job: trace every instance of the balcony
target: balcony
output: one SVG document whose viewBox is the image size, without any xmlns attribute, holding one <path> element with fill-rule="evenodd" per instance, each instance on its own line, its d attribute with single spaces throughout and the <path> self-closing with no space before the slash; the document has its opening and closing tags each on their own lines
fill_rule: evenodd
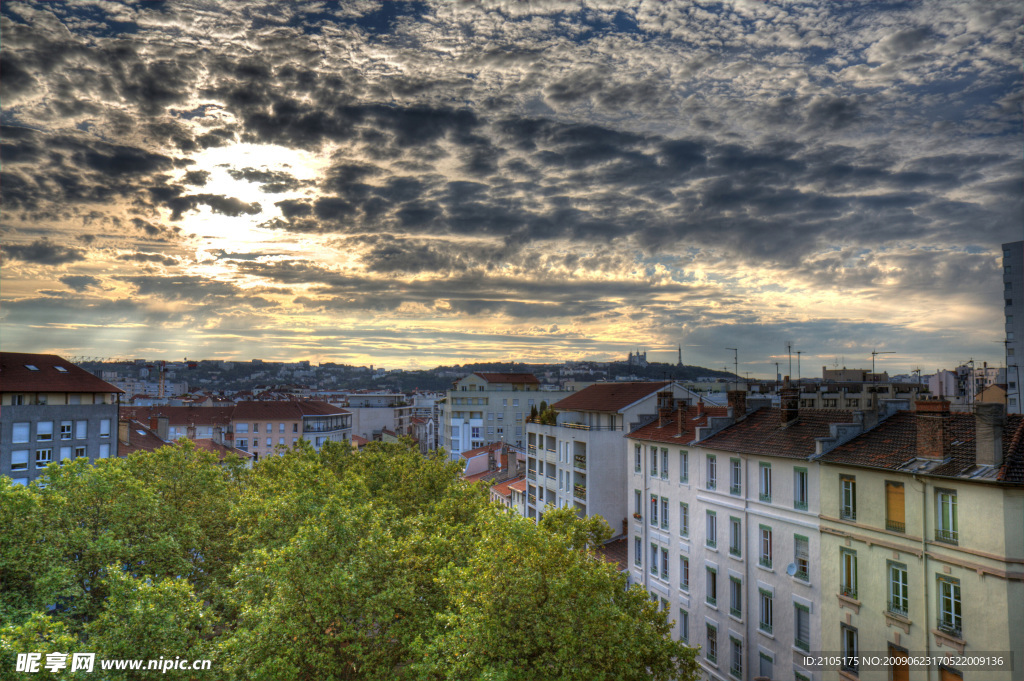
<svg viewBox="0 0 1024 681">
<path fill-rule="evenodd" d="M 886 520 L 886 529 L 894 532 L 905 533 L 905 523 L 901 522 Z"/>
<path fill-rule="evenodd" d="M 856 521 L 856 514 L 855 510 L 848 508 L 843 508 L 840 512 L 840 519 L 848 521 Z"/>
<path fill-rule="evenodd" d="M 574 454 L 574 467 L 582 470 L 586 470 L 587 465 L 586 454 Z"/>
<path fill-rule="evenodd" d="M 532 494 L 530 494 L 529 496 L 528 494 L 529 503 L 535 505 L 536 505 L 536 495 Z"/>
<path fill-rule="evenodd" d="M 890 600 L 888 603 L 887 609 L 889 613 L 905 618 L 909 618 L 908 611 L 908 606 L 907 602 L 895 602 Z"/>
<path fill-rule="evenodd" d="M 529 470 L 527 473 L 527 477 L 531 480 L 536 481 L 537 477 L 536 471 L 534 470 Z"/>
<path fill-rule="evenodd" d="M 584 485 L 574 484 L 574 497 L 582 501 L 586 501 L 586 486 Z"/>
<path fill-rule="evenodd" d="M 623 425 L 609 426 L 597 426 L 579 423 L 569 422 L 558 423 L 559 426 L 571 429 L 587 431 L 623 431 Z"/>
<path fill-rule="evenodd" d="M 957 545 L 958 543 L 958 532 L 954 530 L 949 530 L 941 528 L 937 528 L 935 532 L 935 537 L 936 541 Z"/>
<path fill-rule="evenodd" d="M 528 444 L 527 446 L 529 451 L 536 451 L 537 448 L 535 444 Z"/>
</svg>

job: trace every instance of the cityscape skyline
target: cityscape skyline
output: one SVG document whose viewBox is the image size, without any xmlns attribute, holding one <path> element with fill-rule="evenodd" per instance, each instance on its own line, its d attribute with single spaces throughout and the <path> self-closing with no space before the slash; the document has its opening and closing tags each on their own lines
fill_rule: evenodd
<svg viewBox="0 0 1024 681">
<path fill-rule="evenodd" d="M 452 4 L 443 2 L 247 4 L 244 10 L 185 1 L 145 5 L 8 2 L 3 5 L 3 282 L 1 318 L 5 350 L 93 356 L 325 362 L 417 369 L 479 361 L 618 361 L 639 347 L 653 360 L 675 364 L 678 344 L 685 364 L 732 371 L 735 347 L 741 373 L 761 378 L 787 372 L 786 343 L 799 352 L 803 376 L 818 375 L 821 366 L 872 367 L 895 374 L 955 367 L 971 359 L 1004 365 L 1001 244 L 1022 238 L 1020 49 L 1024 46 L 1015 4 L 900 3 L 880 5 L 721 3 Z"/>
</svg>

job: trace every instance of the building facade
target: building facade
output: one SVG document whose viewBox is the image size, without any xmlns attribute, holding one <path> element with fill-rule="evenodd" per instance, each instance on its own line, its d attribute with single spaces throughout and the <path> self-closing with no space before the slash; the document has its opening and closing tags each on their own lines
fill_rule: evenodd
<svg viewBox="0 0 1024 681">
<path fill-rule="evenodd" d="M 1003 267 L 1006 361 L 1007 375 L 1007 406 L 1009 413 L 1020 414 L 1022 409 L 1020 361 L 1024 352 L 1024 240 L 1003 244 Z"/>
<path fill-rule="evenodd" d="M 20 484 L 27 484 L 38 477 L 48 464 L 83 457 L 93 460 L 117 456 L 118 400 L 121 390 L 56 355 L 2 352 L 0 356 L 0 475 L 7 476 Z"/>
</svg>

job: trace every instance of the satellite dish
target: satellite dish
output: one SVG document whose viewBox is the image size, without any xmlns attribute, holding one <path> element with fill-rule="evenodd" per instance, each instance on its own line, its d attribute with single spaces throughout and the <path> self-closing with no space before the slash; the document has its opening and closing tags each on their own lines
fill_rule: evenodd
<svg viewBox="0 0 1024 681">
<path fill-rule="evenodd" d="M 789 576 L 795 576 L 797 569 L 796 563 L 791 563 L 787 565 L 786 571 Z"/>
</svg>

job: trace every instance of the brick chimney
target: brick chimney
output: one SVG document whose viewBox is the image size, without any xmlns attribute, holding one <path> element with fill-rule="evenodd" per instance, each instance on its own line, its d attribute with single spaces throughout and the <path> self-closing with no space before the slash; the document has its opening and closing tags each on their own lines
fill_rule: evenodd
<svg viewBox="0 0 1024 681">
<path fill-rule="evenodd" d="M 733 418 L 737 420 L 742 419 L 746 414 L 746 391 L 742 390 L 731 390 L 727 392 L 727 405 L 731 408 Z"/>
<path fill-rule="evenodd" d="M 118 440 L 123 443 L 128 444 L 129 440 L 129 422 L 125 420 L 119 420 L 118 425 Z"/>
<path fill-rule="evenodd" d="M 224 444 L 223 435 L 223 430 L 221 426 L 214 426 L 212 430 L 212 441 L 217 444 Z"/>
<path fill-rule="evenodd" d="M 166 441 L 169 439 L 169 418 L 165 416 L 161 416 L 157 418 L 157 426 L 155 430 L 158 436 L 162 439 Z"/>
<path fill-rule="evenodd" d="M 158 429 L 158 416 L 155 414 L 151 414 L 149 421 L 149 426 L 150 430 L 155 431 Z"/>
<path fill-rule="evenodd" d="M 783 386 L 780 390 L 780 420 L 783 427 L 795 422 L 799 416 L 800 388 L 791 384 L 789 376 L 784 377 Z"/>
<path fill-rule="evenodd" d="M 186 433 L 186 437 L 191 440 L 196 440 L 196 431 L 197 433 L 196 427 L 193 423 L 187 426 Z"/>
<path fill-rule="evenodd" d="M 682 436 L 685 417 L 685 402 L 680 401 L 677 407 L 676 417 L 677 421 L 677 435 Z"/>
<path fill-rule="evenodd" d="M 916 411 L 917 449 L 917 457 L 934 460 L 942 460 L 946 458 L 949 442 L 947 431 L 950 408 L 950 402 L 945 400 L 920 400 L 915 402 Z"/>
<path fill-rule="evenodd" d="M 975 418 L 976 464 L 980 466 L 991 466 L 998 467 L 1002 465 L 1003 457 L 1002 437 L 1005 420 L 1005 406 L 1000 403 L 978 403 L 975 407 Z"/>
</svg>

